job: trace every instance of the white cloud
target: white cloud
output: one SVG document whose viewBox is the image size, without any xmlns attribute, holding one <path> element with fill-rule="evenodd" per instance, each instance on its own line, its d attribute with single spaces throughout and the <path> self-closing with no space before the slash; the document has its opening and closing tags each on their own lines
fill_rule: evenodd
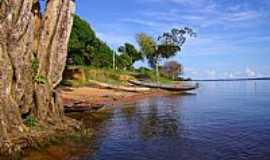
<svg viewBox="0 0 270 160">
<path fill-rule="evenodd" d="M 153 3 L 162 3 L 166 4 L 175 3 L 170 9 L 164 10 L 155 11 L 151 10 L 143 10 L 142 14 L 149 17 L 145 17 L 152 20 L 156 20 L 162 21 L 168 22 L 169 21 L 175 23 L 180 23 L 178 22 L 184 23 L 195 26 L 199 26 L 205 28 L 217 25 L 224 26 L 224 28 L 228 28 L 241 27 L 245 26 L 254 25 L 254 20 L 258 19 L 258 18 L 266 16 L 270 14 L 265 15 L 265 11 L 253 9 L 246 7 L 246 3 L 242 3 L 237 5 L 226 5 L 222 3 L 218 3 L 218 1 L 210 0 L 167 0 L 144 0 L 141 2 L 148 3 L 146 2 Z"/>
<path fill-rule="evenodd" d="M 250 67 L 247 67 L 247 68 L 241 71 L 218 71 L 214 69 L 207 69 L 189 68 L 185 68 L 185 75 L 189 77 L 191 77 L 197 79 L 216 79 L 223 78 L 227 79 L 234 78 L 243 78 L 258 77 L 262 77 L 267 75 L 259 73 L 258 72 Z"/>
<path fill-rule="evenodd" d="M 120 21 L 129 23 L 133 23 L 146 26 L 151 27 L 158 27 L 162 24 L 158 23 L 157 23 L 153 21 L 142 19 L 138 19 L 124 18 L 125 19 L 121 19 Z"/>
<path fill-rule="evenodd" d="M 247 67 L 245 72 L 246 76 L 251 77 L 256 77 L 257 76 L 257 72 L 254 70 L 248 67 Z"/>
</svg>

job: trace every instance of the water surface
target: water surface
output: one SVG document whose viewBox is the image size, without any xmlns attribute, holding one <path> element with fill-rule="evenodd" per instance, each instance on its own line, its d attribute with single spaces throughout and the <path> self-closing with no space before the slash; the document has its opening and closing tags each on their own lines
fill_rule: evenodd
<svg viewBox="0 0 270 160">
<path fill-rule="evenodd" d="M 249 81 L 247 82 L 202 82 L 200 89 L 192 94 L 184 95 L 174 95 L 159 97 L 154 97 L 146 98 L 135 103 L 115 108 L 110 114 L 111 114 L 101 126 L 96 137 L 89 143 L 89 147 L 95 151 L 79 158 L 89 160 L 174 160 L 270 160 L 270 81 Z"/>
</svg>

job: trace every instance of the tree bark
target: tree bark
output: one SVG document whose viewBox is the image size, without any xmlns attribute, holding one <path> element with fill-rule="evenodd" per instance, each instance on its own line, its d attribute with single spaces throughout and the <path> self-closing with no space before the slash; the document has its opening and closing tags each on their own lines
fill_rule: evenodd
<svg viewBox="0 0 270 160">
<path fill-rule="evenodd" d="M 8 149 L 12 148 L 13 139 L 28 134 L 30 129 L 24 124 L 24 120 L 29 116 L 33 116 L 42 127 L 54 127 L 65 126 L 64 122 L 66 119 L 63 115 L 63 108 L 57 94 L 56 87 L 60 83 L 65 65 L 67 53 L 67 46 L 73 21 L 73 16 L 75 9 L 75 2 L 72 0 L 48 0 L 46 3 L 46 9 L 43 17 L 40 11 L 39 0 L 1 0 L 0 3 L 0 147 L 0 151 L 4 152 Z"/>
</svg>

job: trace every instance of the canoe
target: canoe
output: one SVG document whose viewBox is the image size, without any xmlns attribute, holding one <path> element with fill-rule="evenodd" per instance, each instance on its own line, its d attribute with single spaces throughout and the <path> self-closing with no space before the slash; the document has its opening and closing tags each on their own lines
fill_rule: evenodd
<svg viewBox="0 0 270 160">
<path fill-rule="evenodd" d="M 160 89 L 171 91 L 187 91 L 194 90 L 198 88 L 199 88 L 199 84 L 197 83 L 193 83 L 181 82 L 178 84 L 166 84 L 152 83 L 140 81 L 134 80 L 129 80 L 129 83 L 136 85 L 142 86 L 144 87 Z"/>
<path fill-rule="evenodd" d="M 109 84 L 96 81 L 92 80 L 89 80 L 89 83 L 96 85 L 102 88 L 109 89 L 120 90 L 130 92 L 145 92 L 150 91 L 150 88 L 144 87 L 136 87 L 134 86 L 130 87 L 119 85 L 113 85 Z"/>
</svg>

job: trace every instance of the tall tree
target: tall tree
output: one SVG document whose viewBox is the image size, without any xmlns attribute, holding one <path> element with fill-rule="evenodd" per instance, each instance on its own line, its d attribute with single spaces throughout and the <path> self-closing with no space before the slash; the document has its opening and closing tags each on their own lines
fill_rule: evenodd
<svg viewBox="0 0 270 160">
<path fill-rule="evenodd" d="M 85 65 L 89 65 L 91 62 L 93 55 L 94 57 L 95 47 L 99 46 L 96 44 L 100 42 L 97 39 L 95 33 L 87 22 L 79 17 L 80 16 L 75 15 L 74 17 L 74 21 L 70 38 L 68 48 L 68 60 L 69 58 L 68 64 Z"/>
<path fill-rule="evenodd" d="M 98 38 L 88 22 L 79 17 L 80 16 L 75 15 L 74 20 L 74 22 L 69 42 L 68 55 L 68 65 L 81 65 L 94 66 L 100 68 L 109 68 L 112 66 L 113 56 L 113 51 L 108 45 Z"/>
<path fill-rule="evenodd" d="M 156 72 L 156 78 L 158 82 L 159 80 L 159 64 L 162 58 L 169 58 L 176 55 L 177 53 L 181 51 L 182 44 L 183 45 L 186 41 L 186 37 L 189 36 L 196 36 L 196 33 L 191 29 L 186 27 L 182 29 L 178 29 L 174 28 L 170 32 L 166 32 L 164 33 L 155 40 L 150 36 L 144 33 L 139 33 L 137 36 L 137 41 L 141 49 L 148 61 L 151 67 L 155 68 Z"/>
<path fill-rule="evenodd" d="M 142 53 L 137 50 L 134 46 L 135 45 L 133 45 L 129 43 L 125 43 L 124 45 L 119 47 L 118 50 L 123 56 L 124 54 L 128 56 L 130 58 L 129 67 L 131 67 L 136 61 L 144 59 L 143 58 L 143 57 Z"/>
<path fill-rule="evenodd" d="M 68 127 L 66 122 L 72 122 L 63 115 L 63 109 L 56 90 L 58 84 L 61 81 L 67 55 L 67 46 L 73 21 L 73 16 L 75 9 L 75 4 L 74 0 L 47 0 L 45 12 L 41 15 L 40 5 L 39 0 L 1 0 L 0 3 L 0 152 L 12 151 L 20 148 L 17 143 L 22 141 L 15 140 L 26 140 L 30 137 L 28 135 L 32 133 L 30 128 L 23 121 L 31 116 L 35 118 L 40 126 L 46 128 L 64 128 Z"/>
</svg>

